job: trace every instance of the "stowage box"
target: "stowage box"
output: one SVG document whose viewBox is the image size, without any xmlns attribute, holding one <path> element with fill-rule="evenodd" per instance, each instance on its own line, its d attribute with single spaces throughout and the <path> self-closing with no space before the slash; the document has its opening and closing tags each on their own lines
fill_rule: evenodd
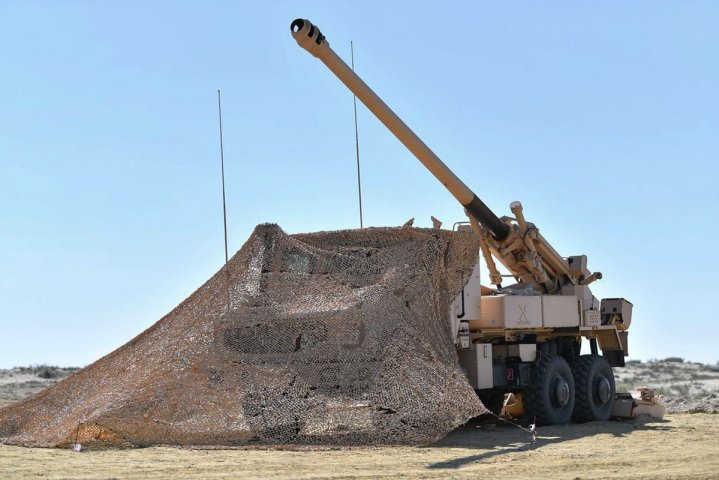
<svg viewBox="0 0 719 480">
<path fill-rule="evenodd" d="M 480 319 L 474 322 L 470 321 L 470 328 L 505 328 L 509 329 L 532 328 L 542 328 L 542 301 L 540 296 L 500 295 L 495 296 L 482 296 L 481 301 Z"/>
</svg>

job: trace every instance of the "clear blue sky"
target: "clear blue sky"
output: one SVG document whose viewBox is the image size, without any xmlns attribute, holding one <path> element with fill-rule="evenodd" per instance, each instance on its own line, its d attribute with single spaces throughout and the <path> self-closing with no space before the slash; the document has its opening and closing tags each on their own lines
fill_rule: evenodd
<svg viewBox="0 0 719 480">
<path fill-rule="evenodd" d="M 231 252 L 238 250 L 258 222 L 277 222 L 290 233 L 358 227 L 351 96 L 323 65 L 297 46 L 289 32 L 290 21 L 300 15 L 319 25 L 335 50 L 347 58 L 354 40 L 357 71 L 498 214 L 507 214 L 511 200 L 522 200 L 526 214 L 563 255 L 587 253 L 591 269 L 605 273 L 594 289 L 596 296 L 629 298 L 635 306 L 630 345 L 632 358 L 661 358 L 672 355 L 708 362 L 719 361 L 716 293 L 719 180 L 719 3 L 694 1 L 572 2 L 118 2 L 0 1 L 0 367 L 36 363 L 85 365 L 116 348 L 159 319 L 219 269 L 224 261 L 215 90 L 223 90 L 229 241 Z M 430 214 L 449 224 L 464 217 L 461 207 L 362 106 L 359 112 L 366 225 L 398 225 L 415 216 L 415 226 L 430 226 Z"/>
</svg>

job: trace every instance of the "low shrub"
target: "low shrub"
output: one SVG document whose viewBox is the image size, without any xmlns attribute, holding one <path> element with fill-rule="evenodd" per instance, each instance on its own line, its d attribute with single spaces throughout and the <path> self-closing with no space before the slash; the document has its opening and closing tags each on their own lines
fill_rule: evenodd
<svg viewBox="0 0 719 480">
<path fill-rule="evenodd" d="M 663 360 L 663 361 L 669 363 L 684 363 L 685 360 L 681 357 L 668 357 Z"/>
</svg>

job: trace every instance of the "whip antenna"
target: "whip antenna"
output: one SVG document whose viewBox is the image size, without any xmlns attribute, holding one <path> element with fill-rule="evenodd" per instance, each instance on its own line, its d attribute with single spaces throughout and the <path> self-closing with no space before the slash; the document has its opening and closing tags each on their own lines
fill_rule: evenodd
<svg viewBox="0 0 719 480">
<path fill-rule="evenodd" d="M 222 195 L 223 209 L 224 237 L 225 263 L 226 265 L 228 262 L 228 251 L 227 228 L 226 202 L 225 189 L 224 161 L 223 138 L 222 122 L 221 99 L 221 93 L 219 88 L 217 92 L 218 100 L 219 128 L 220 149 L 221 165 Z"/>
<path fill-rule="evenodd" d="M 355 141 L 356 151 L 357 175 L 358 188 L 359 208 L 360 228 L 363 228 L 362 197 L 361 186 L 360 161 L 358 135 L 357 106 L 356 99 L 356 95 L 353 94 L 354 114 Z M 351 40 L 351 67 L 354 72 L 354 64 L 353 43 Z"/>
</svg>

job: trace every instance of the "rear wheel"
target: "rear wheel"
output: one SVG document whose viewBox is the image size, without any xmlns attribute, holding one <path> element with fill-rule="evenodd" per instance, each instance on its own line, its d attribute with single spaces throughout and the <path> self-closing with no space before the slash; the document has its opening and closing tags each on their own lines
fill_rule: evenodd
<svg viewBox="0 0 719 480">
<path fill-rule="evenodd" d="M 569 364 L 560 356 L 553 354 L 542 355 L 537 365 L 537 387 L 527 389 L 523 394 L 523 398 L 526 417 L 540 425 L 564 424 L 570 421 L 575 405 L 575 391 L 574 378 Z"/>
<path fill-rule="evenodd" d="M 612 369 L 604 358 L 596 355 L 582 355 L 573 365 L 573 371 L 576 389 L 576 401 L 572 419 L 577 422 L 601 421 L 610 419 L 613 408 L 615 396 L 615 383 Z"/>
</svg>

